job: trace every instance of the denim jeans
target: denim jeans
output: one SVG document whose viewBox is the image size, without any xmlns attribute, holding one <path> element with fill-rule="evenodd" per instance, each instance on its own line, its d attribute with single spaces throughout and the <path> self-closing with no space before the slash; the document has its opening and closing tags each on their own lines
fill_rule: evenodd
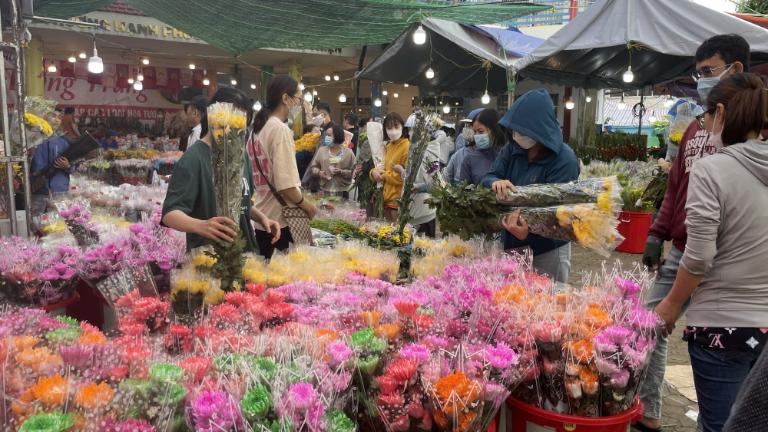
<svg viewBox="0 0 768 432">
<path fill-rule="evenodd" d="M 565 245 L 553 250 L 533 257 L 533 266 L 535 270 L 550 277 L 556 282 L 567 283 L 568 281 L 571 265 L 571 243 Z"/>
<path fill-rule="evenodd" d="M 668 343 L 668 337 L 658 334 L 656 346 L 651 358 L 644 382 L 639 393 L 644 405 L 644 415 L 649 418 L 656 419 L 661 419 L 662 409 L 662 396 L 664 377 L 667 359 Z M 671 251 L 659 269 L 653 286 L 646 298 L 646 305 L 647 309 L 653 309 L 664 299 L 671 289 L 676 277 L 679 264 L 683 254 L 679 249 L 672 247 Z M 680 313 L 684 313 L 689 304 L 687 300 Z"/>
<path fill-rule="evenodd" d="M 708 349 L 693 341 L 689 341 L 688 350 L 690 354 L 699 409 L 699 424 L 701 432 L 721 432 L 730 414 L 740 389 L 760 355 L 760 351 L 756 350 L 752 352 L 732 350 L 716 350 Z"/>
</svg>

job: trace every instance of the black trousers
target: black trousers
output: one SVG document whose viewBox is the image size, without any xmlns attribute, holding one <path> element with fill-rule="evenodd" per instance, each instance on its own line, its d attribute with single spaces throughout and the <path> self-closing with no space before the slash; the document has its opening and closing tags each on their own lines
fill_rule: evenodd
<svg viewBox="0 0 768 432">
<path fill-rule="evenodd" d="M 293 242 L 289 227 L 281 228 L 281 233 L 280 240 L 276 243 L 272 245 L 272 235 L 268 232 L 256 229 L 255 232 L 256 241 L 260 251 L 260 254 L 267 259 L 271 259 L 275 250 L 283 251 L 288 249 L 290 243 L 294 243 Z"/>
<path fill-rule="evenodd" d="M 436 238 L 436 219 L 432 219 L 431 221 L 421 224 L 417 226 L 417 233 L 424 234 L 430 238 Z"/>
</svg>

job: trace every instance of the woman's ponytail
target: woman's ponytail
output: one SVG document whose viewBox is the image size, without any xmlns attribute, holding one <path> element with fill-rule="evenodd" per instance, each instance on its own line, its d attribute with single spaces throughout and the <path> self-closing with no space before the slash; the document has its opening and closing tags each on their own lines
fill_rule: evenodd
<svg viewBox="0 0 768 432">
<path fill-rule="evenodd" d="M 287 75 L 275 75 L 270 81 L 267 88 L 266 106 L 259 111 L 255 117 L 253 123 L 253 131 L 256 135 L 262 130 L 271 115 L 282 103 L 282 98 L 284 94 L 292 96 L 298 91 L 298 83 L 294 79 Z"/>
</svg>

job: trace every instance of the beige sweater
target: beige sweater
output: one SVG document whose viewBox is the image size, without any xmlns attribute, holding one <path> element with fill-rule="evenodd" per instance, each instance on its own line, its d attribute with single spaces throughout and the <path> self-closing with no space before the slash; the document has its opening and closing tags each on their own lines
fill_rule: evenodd
<svg viewBox="0 0 768 432">
<path fill-rule="evenodd" d="M 320 179 L 320 189 L 326 192 L 342 192 L 348 190 L 352 182 L 352 173 L 354 168 L 355 156 L 351 149 L 342 146 L 321 146 L 318 150 L 311 166 L 312 175 Z M 336 170 L 332 175 L 331 168 Z"/>
</svg>

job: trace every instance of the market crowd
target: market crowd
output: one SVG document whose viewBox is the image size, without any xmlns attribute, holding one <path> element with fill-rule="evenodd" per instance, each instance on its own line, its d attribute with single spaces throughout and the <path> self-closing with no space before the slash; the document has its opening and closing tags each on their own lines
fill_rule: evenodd
<svg viewBox="0 0 768 432">
<path fill-rule="evenodd" d="M 749 73 L 749 45 L 738 35 L 720 35 L 704 42 L 695 54 L 694 74 L 704 113 L 689 125 L 671 169 L 666 195 L 648 238 L 643 263 L 658 274 L 653 289 L 647 296 L 647 307 L 655 309 L 665 324 L 642 393 L 645 415 L 636 428 L 642 431 L 661 431 L 662 390 L 667 348 L 667 335 L 684 312 L 688 318 L 683 337 L 688 343 L 698 398 L 700 428 L 706 432 L 725 430 L 730 413 L 732 425 L 749 417 L 747 402 L 737 402 L 738 394 L 768 340 L 768 265 L 768 146 L 763 139 L 768 111 L 768 91 L 762 79 Z M 275 76 L 268 85 L 265 105 L 255 114 L 246 95 L 235 88 L 220 88 L 210 101 L 200 96 L 184 108 L 195 125 L 186 152 L 176 165 L 163 206 L 163 224 L 186 233 L 189 249 L 214 241 L 233 241 L 238 234 L 247 237 L 249 248 L 267 258 L 299 241 L 295 218 L 311 219 L 318 211 L 307 193 L 344 200 L 357 200 L 369 213 L 396 222 L 407 169 L 415 147 L 410 144 L 416 114 L 404 118 L 394 111 L 381 118 L 358 119 L 354 113 L 344 114 L 342 124 L 334 123 L 330 105 L 320 102 L 311 107 L 304 103 L 298 82 L 287 76 Z M 564 140 L 549 93 L 541 88 L 523 94 L 502 117 L 495 109 L 474 109 L 453 129 L 439 128 L 428 137 L 430 141 L 413 189 L 414 201 L 409 219 L 419 232 L 432 238 L 439 234 L 434 211 L 424 204 L 433 180 L 453 184 L 468 183 L 491 189 L 500 199 L 524 185 L 576 181 L 580 172 L 578 159 Z M 249 126 L 244 143 L 246 150 L 244 194 L 248 199 L 239 221 L 216 215 L 211 167 L 211 148 L 215 143 L 206 121 L 206 106 L 216 102 L 228 102 L 247 113 Z M 505 250 L 531 250 L 535 269 L 562 283 L 569 281 L 571 244 L 530 234 L 525 219 L 516 212 L 504 217 L 501 239 Z M 290 123 L 304 115 L 304 134 L 296 141 Z M 376 138 L 383 142 L 383 161 L 375 163 L 372 150 Z M 380 137 L 367 136 L 371 123 L 379 123 Z M 666 240 L 673 244 L 665 258 L 662 252 Z M 765 376 L 766 371 L 755 371 L 752 375 Z M 765 396 L 764 387 L 753 390 Z"/>
</svg>

